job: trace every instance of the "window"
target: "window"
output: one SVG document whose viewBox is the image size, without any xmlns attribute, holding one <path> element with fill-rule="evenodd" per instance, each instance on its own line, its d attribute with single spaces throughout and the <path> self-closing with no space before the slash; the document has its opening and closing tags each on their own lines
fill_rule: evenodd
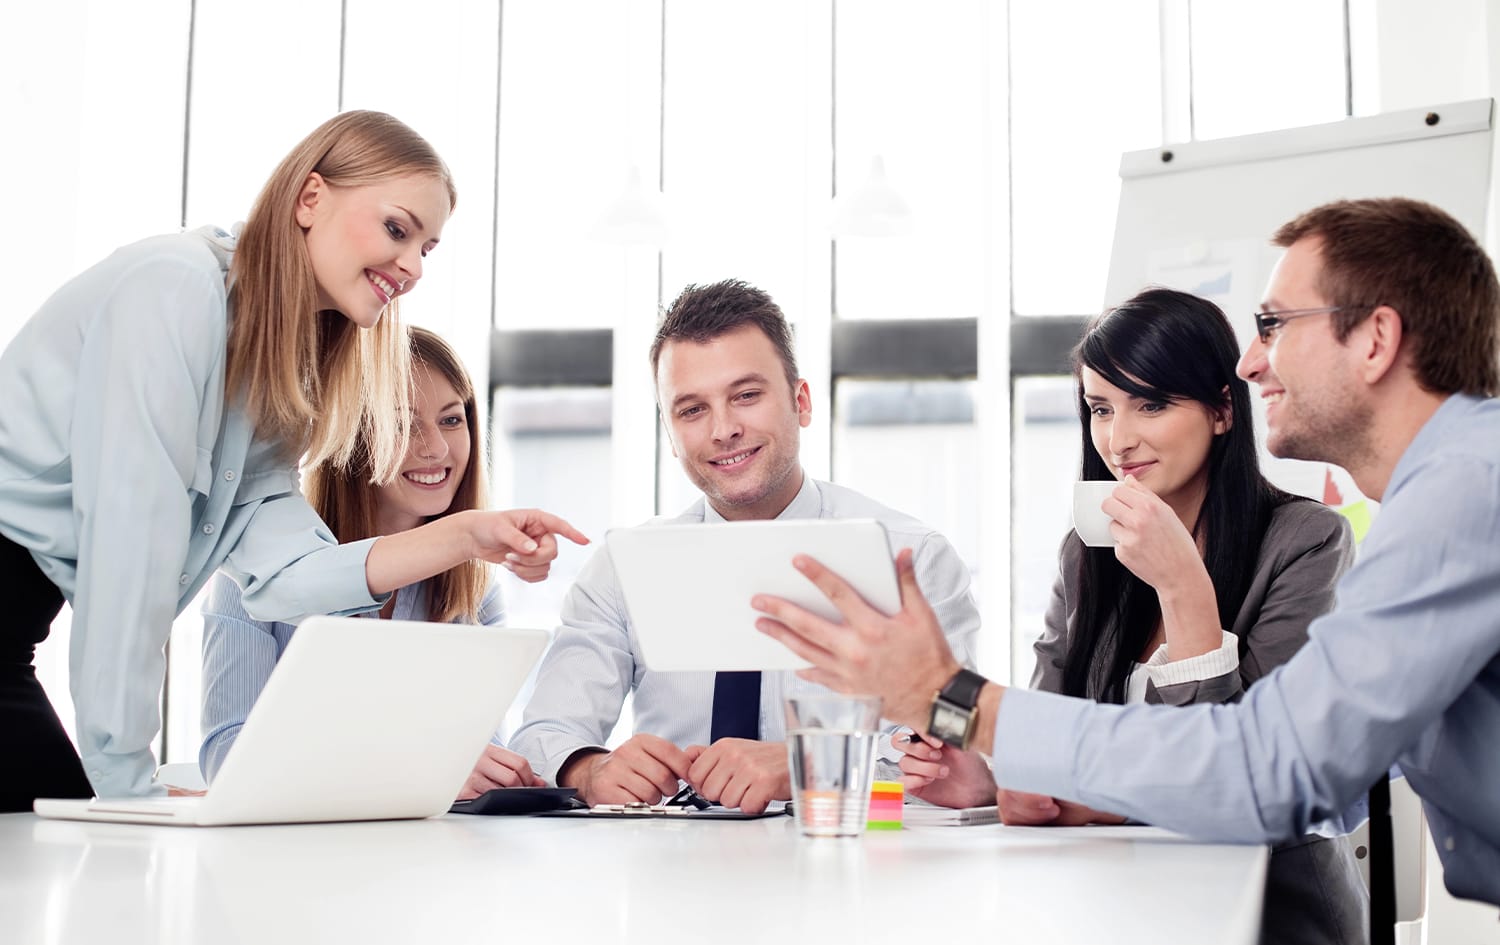
<svg viewBox="0 0 1500 945">
<path fill-rule="evenodd" d="M 1345 57 L 1345 3 L 1341 0 L 1269 0 L 1248 5 L 1195 1 L 1191 5 L 1192 91 L 1193 138 L 1216 138 L 1335 121 L 1347 115 L 1347 67 Z"/>
<path fill-rule="evenodd" d="M 1088 3 L 1058 4 L 1037 0 L 1013 0 L 1010 4 L 1011 143 L 1014 312 L 1021 315 L 1093 314 L 1102 306 L 1119 189 L 1118 169 L 1121 152 L 1161 144 L 1162 96 L 1158 4 L 1152 0 L 1094 0 Z"/>
<path fill-rule="evenodd" d="M 838 240 L 835 277 L 836 315 L 841 318 L 973 318 L 984 309 L 989 279 L 987 190 L 1005 187 L 1004 169 L 992 160 L 991 145 L 1003 147 L 986 119 L 989 102 L 988 71 L 998 59 L 986 46 L 988 16 L 1003 16 L 1003 7 L 975 0 L 950 0 L 922 5 L 920 16 L 912 16 L 909 4 L 888 0 L 838 3 L 835 27 L 835 93 L 836 190 L 842 195 L 858 189 L 870 178 L 873 159 L 883 158 L 890 185 L 912 208 L 914 232 L 908 237 Z"/>
<path fill-rule="evenodd" d="M 259 190 L 286 153 L 304 136 L 337 111 L 339 90 L 340 4 L 337 0 L 271 0 L 253 5 L 206 1 L 195 6 L 186 177 L 186 222 L 190 227 L 210 223 L 226 227 L 246 217 Z M 246 82 L 247 71 L 256 78 Z"/>
<path fill-rule="evenodd" d="M 630 314 L 623 286 L 636 272 L 619 248 L 591 238 L 590 232 L 608 206 L 622 193 L 632 166 L 650 183 L 657 179 L 659 149 L 661 4 L 627 4 L 609 0 L 583 0 L 567 3 L 525 2 L 504 4 L 500 59 L 498 164 L 495 188 L 494 323 L 498 329 L 611 327 Z M 488 217 L 488 208 L 476 207 L 476 215 Z"/>
<path fill-rule="evenodd" d="M 1011 683 L 1020 686 L 1028 685 L 1035 662 L 1032 645 L 1043 631 L 1043 620 L 1058 571 L 1058 549 L 1070 526 L 1072 485 L 1079 475 L 1081 438 L 1072 376 L 1040 376 L 1016 379 L 1014 390 L 1013 495 L 1019 498 L 1013 504 L 1012 538 L 1013 598 L 1011 638 Z"/>
<path fill-rule="evenodd" d="M 491 505 L 497 508 L 535 507 L 561 515 L 594 542 L 581 548 L 563 540 L 549 580 L 538 584 L 527 584 L 507 575 L 504 589 L 508 623 L 519 626 L 553 626 L 565 593 L 589 556 L 602 548 L 603 539 L 610 522 L 609 491 L 597 487 L 610 465 L 610 391 L 605 388 L 502 388 L 494 391 L 491 433 Z"/>
<path fill-rule="evenodd" d="M 796 0 L 734 4 L 676 4 L 669 8 L 665 26 L 663 122 L 664 190 L 673 234 L 662 257 L 662 302 L 669 302 L 687 283 L 709 283 L 728 278 L 743 279 L 769 292 L 794 322 L 826 318 L 827 300 L 813 289 L 823 281 L 808 270 L 818 264 L 826 272 L 827 236 L 813 230 L 811 214 L 822 209 L 827 166 L 816 158 L 826 152 L 827 121 L 813 117 L 826 114 L 828 46 L 815 43 L 808 22 L 817 8 Z"/>
<path fill-rule="evenodd" d="M 834 480 L 933 526 L 951 542 L 973 573 L 978 570 L 979 533 L 973 504 L 977 490 L 984 488 L 985 478 L 979 468 L 973 382 L 941 380 L 871 380 L 841 379 L 837 386 L 834 433 Z"/>
<path fill-rule="evenodd" d="M 499 23 L 498 5 L 436 0 L 424 4 L 422 16 L 411 16 L 411 6 L 398 0 L 365 0 L 346 5 L 342 108 L 387 111 L 430 141 L 452 172 L 458 193 L 456 210 L 443 230 L 442 241 L 425 262 L 419 290 L 401 300 L 401 318 L 437 332 L 455 347 L 482 388 L 487 377 L 494 241 L 496 87 Z M 421 62 L 420 70 L 393 62 L 390 32 L 394 23 L 400 23 L 400 62 Z"/>
</svg>

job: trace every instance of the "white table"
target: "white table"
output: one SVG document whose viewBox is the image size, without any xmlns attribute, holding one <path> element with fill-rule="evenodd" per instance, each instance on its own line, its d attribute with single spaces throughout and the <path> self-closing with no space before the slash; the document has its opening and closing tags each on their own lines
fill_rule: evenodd
<svg viewBox="0 0 1500 945">
<path fill-rule="evenodd" d="M 842 840 L 801 838 L 789 817 L 737 823 L 452 816 L 426 821 L 268 827 L 184 828 L 45 821 L 28 814 L 0 815 L 0 941 L 41 945 L 171 943 L 467 943 L 652 942 L 896 943 L 989 941 L 1102 943 L 1254 943 L 1265 873 L 1266 848 L 1194 844 L 1148 828 L 927 827 Z"/>
</svg>

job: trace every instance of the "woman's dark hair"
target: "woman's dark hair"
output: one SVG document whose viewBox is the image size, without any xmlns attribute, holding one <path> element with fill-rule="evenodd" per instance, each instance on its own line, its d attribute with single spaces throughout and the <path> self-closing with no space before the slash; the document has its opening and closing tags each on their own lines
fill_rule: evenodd
<svg viewBox="0 0 1500 945">
<path fill-rule="evenodd" d="M 1153 287 L 1093 320 L 1072 354 L 1082 438 L 1082 480 L 1110 480 L 1114 477 L 1092 443 L 1090 406 L 1083 397 L 1082 370 L 1088 367 L 1125 393 L 1150 401 L 1197 403 L 1232 420 L 1227 431 L 1214 437 L 1207 460 L 1207 493 L 1193 532 L 1205 548 L 1205 565 L 1216 592 L 1221 627 L 1230 627 L 1244 599 L 1273 509 L 1293 498 L 1270 485 L 1259 472 L 1247 384 L 1234 374 L 1240 348 L 1223 312 L 1213 303 L 1179 291 Z M 1079 606 L 1063 669 L 1063 693 L 1101 701 L 1124 703 L 1128 677 L 1154 632 L 1162 613 L 1156 591 L 1118 562 L 1111 548 L 1084 548 L 1077 576 Z"/>
</svg>

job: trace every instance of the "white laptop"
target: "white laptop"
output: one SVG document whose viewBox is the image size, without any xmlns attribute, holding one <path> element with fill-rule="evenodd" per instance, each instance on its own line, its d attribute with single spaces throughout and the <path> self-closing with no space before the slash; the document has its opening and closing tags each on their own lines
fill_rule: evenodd
<svg viewBox="0 0 1500 945">
<path fill-rule="evenodd" d="M 354 618 L 314 617 L 302 622 L 252 709 L 217 777 L 202 797 L 73 800 L 36 799 L 35 813 L 50 818 L 198 826 L 421 818 L 446 813 L 547 643 L 546 631 Z"/>
<path fill-rule="evenodd" d="M 645 664 L 653 671 L 725 671 L 801 669 L 809 665 L 781 643 L 755 629 L 755 620 L 764 615 L 749 606 L 752 596 L 762 593 L 785 598 L 838 623 L 843 620 L 820 590 L 791 565 L 799 552 L 813 557 L 850 583 L 868 603 L 884 613 L 893 614 L 900 608 L 899 589 L 887 533 L 878 521 L 814 519 L 642 526 L 608 531 L 606 543 Z"/>
</svg>

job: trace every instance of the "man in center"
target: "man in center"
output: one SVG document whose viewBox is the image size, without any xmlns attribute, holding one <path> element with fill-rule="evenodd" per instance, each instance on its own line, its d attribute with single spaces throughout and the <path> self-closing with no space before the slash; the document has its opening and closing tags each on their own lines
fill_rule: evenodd
<svg viewBox="0 0 1500 945">
<path fill-rule="evenodd" d="M 658 802 L 685 782 L 707 800 L 755 814 L 790 793 L 782 700 L 788 695 L 823 689 L 788 673 L 651 672 L 644 664 L 608 552 L 602 547 L 589 561 L 563 603 L 557 636 L 543 662 L 521 726 L 509 743 L 541 777 L 560 786 L 574 787 L 588 804 Z M 912 548 L 916 575 L 959 661 L 970 666 L 979 618 L 970 590 L 969 571 L 949 542 L 929 526 L 846 488 L 807 477 L 799 460 L 800 430 L 812 422 L 809 386 L 798 374 L 787 320 L 768 294 L 737 280 L 685 288 L 662 318 L 650 352 L 661 416 L 674 454 L 703 497 L 677 517 L 655 520 L 656 525 L 756 520 L 873 518 L 885 525 L 894 551 Z M 603 747 L 632 690 L 636 733 L 611 752 Z"/>
</svg>

